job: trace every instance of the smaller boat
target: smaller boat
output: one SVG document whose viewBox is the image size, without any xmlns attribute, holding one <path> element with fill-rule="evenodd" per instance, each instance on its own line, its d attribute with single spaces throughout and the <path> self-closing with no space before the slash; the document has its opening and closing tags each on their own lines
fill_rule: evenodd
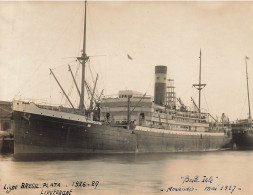
<svg viewBox="0 0 253 195">
<path fill-rule="evenodd" d="M 245 119 L 239 120 L 236 122 L 238 123 L 232 124 L 232 141 L 235 149 L 244 149 L 246 150 L 253 149 L 253 131 L 252 120 L 250 117 L 249 119 Z"/>
<path fill-rule="evenodd" d="M 0 101 L 0 153 L 13 153 L 14 151 L 14 138 L 13 134 L 12 117 L 12 103 L 10 102 L 4 101 Z"/>
<path fill-rule="evenodd" d="M 7 133 L 9 132 L 1 131 L 0 132 L 0 153 L 14 153 L 14 139 L 13 134 Z"/>
<path fill-rule="evenodd" d="M 247 89 L 248 101 L 249 117 L 246 119 L 237 120 L 235 124 L 232 124 L 232 140 L 234 148 L 238 149 L 242 149 L 249 150 L 253 149 L 253 125 L 251 115 L 250 102 L 249 87 L 248 80 L 247 61 L 249 59 L 247 56 L 245 57 L 246 71 Z"/>
</svg>

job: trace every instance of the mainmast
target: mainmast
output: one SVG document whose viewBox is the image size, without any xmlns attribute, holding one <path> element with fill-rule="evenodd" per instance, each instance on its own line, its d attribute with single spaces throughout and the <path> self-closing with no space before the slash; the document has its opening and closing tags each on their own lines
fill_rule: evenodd
<svg viewBox="0 0 253 195">
<path fill-rule="evenodd" d="M 250 100 L 249 96 L 250 98 L 249 93 L 249 88 L 248 79 L 247 64 L 247 60 L 249 60 L 249 59 L 246 55 L 245 59 L 246 69 L 246 73 L 247 85 L 247 89 L 248 101 L 249 115 L 249 119 L 251 119 L 251 115 L 250 104 Z"/>
<path fill-rule="evenodd" d="M 199 106 L 198 109 L 199 107 L 199 112 L 201 112 L 201 91 L 206 85 L 207 84 L 202 84 L 201 81 L 201 49 L 200 52 L 200 58 L 199 56 L 200 60 L 200 64 L 199 75 L 199 84 L 193 84 L 193 85 L 199 92 Z"/>
<path fill-rule="evenodd" d="M 84 30 L 83 47 L 83 52 L 81 57 L 78 57 L 78 60 L 81 62 L 82 66 L 82 70 L 81 87 L 81 91 L 80 102 L 79 106 L 80 110 L 83 110 L 84 108 L 84 91 L 85 75 L 85 65 L 89 58 L 86 54 L 86 13 L 87 13 L 86 9 L 87 1 L 85 1 L 85 6 L 84 23 Z"/>
</svg>

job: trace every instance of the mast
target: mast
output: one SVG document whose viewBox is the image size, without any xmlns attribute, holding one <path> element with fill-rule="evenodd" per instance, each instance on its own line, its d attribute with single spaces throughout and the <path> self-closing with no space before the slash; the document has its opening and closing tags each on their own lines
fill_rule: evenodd
<svg viewBox="0 0 253 195">
<path fill-rule="evenodd" d="M 249 94 L 249 90 L 248 77 L 247 64 L 247 60 L 249 60 L 249 59 L 246 55 L 245 59 L 246 69 L 246 73 L 247 87 L 248 102 L 249 114 L 249 119 L 251 119 L 251 115 L 250 104 L 250 100 L 249 96 L 250 98 Z"/>
<path fill-rule="evenodd" d="M 200 64 L 199 75 L 199 84 L 193 84 L 193 85 L 199 92 L 199 104 L 198 109 L 199 107 L 199 114 L 201 111 L 201 91 L 206 85 L 207 84 L 202 84 L 201 81 L 201 49 L 200 52 L 200 58 L 199 56 L 200 60 Z"/>
<path fill-rule="evenodd" d="M 86 12 L 87 12 L 86 10 L 87 0 L 85 2 L 85 6 L 84 23 L 84 29 L 83 46 L 83 51 L 82 56 L 77 59 L 82 63 L 82 71 L 81 86 L 81 90 L 80 103 L 79 107 L 81 111 L 82 110 L 84 109 L 84 90 L 85 74 L 85 65 L 87 61 L 89 58 L 86 54 Z"/>
<path fill-rule="evenodd" d="M 127 107 L 128 105 L 127 110 L 127 128 L 130 129 L 130 119 L 131 121 L 130 116 L 131 118 L 130 111 L 130 100 L 131 96 L 129 95 L 128 94 L 127 101 Z"/>
</svg>

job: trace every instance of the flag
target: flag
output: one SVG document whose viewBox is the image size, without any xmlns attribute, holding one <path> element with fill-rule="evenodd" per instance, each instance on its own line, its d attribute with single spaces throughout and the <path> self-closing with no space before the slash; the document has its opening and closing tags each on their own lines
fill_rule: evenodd
<svg viewBox="0 0 253 195">
<path fill-rule="evenodd" d="M 251 59 L 250 58 L 246 56 L 245 59 L 247 60 Z"/>
<path fill-rule="evenodd" d="M 133 59 L 128 53 L 127 56 L 129 60 L 133 60 Z"/>
</svg>

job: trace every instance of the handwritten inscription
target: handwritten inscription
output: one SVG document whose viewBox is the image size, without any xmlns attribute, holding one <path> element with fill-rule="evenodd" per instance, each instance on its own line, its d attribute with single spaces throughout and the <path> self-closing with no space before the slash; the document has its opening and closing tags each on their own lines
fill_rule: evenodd
<svg viewBox="0 0 253 195">
<path fill-rule="evenodd" d="M 86 182 L 80 181 L 75 181 L 77 182 L 73 182 L 72 186 L 77 187 L 81 187 L 94 186 L 94 189 L 98 186 L 99 182 L 100 181 L 92 181 L 91 184 Z"/>
<path fill-rule="evenodd" d="M 22 183 L 20 188 L 23 189 L 34 189 L 39 188 L 39 184 L 33 183 Z"/>
<path fill-rule="evenodd" d="M 171 186 L 167 188 L 166 192 L 178 191 L 182 192 L 183 191 L 193 192 L 191 191 L 197 190 L 195 188 L 191 186 L 192 187 L 183 187 L 185 186 L 179 187 L 175 187 Z"/>
<path fill-rule="evenodd" d="M 7 195 L 8 194 L 13 191 L 18 190 L 37 190 L 36 193 L 38 194 L 51 195 L 55 194 L 54 195 L 62 194 L 60 195 L 71 195 L 75 188 L 80 188 L 80 187 L 84 188 L 95 189 L 98 187 L 99 183 L 99 181 L 89 181 L 91 182 L 85 181 L 73 181 L 71 185 L 66 185 L 59 182 L 45 183 L 35 183 L 23 182 L 20 184 L 15 185 L 9 184 L 5 184 L 3 188 L 3 189 Z"/>
<path fill-rule="evenodd" d="M 12 190 L 16 190 L 18 187 L 18 185 L 12 185 L 8 184 L 10 185 L 5 184 L 3 189 L 7 192 L 5 193 L 8 193 L 12 191 Z"/>
<path fill-rule="evenodd" d="M 70 190 L 65 191 L 67 190 L 59 190 L 53 189 L 55 190 L 44 190 L 46 191 L 42 190 L 40 194 L 49 195 L 71 195 L 72 191 L 72 189 Z"/>
<path fill-rule="evenodd" d="M 230 192 L 231 194 L 236 190 L 241 191 L 241 188 L 235 185 L 224 185 L 219 182 L 219 177 L 209 176 L 200 176 L 196 175 L 194 176 L 186 175 L 181 177 L 180 176 L 181 181 L 181 185 L 179 186 L 170 186 L 165 189 L 161 189 L 162 192 L 180 192 L 185 191 L 189 192 L 198 191 L 210 192 L 210 191 L 214 192 L 217 191 L 222 192 L 220 191 L 226 192 Z M 188 185 L 190 186 L 185 186 Z"/>
<path fill-rule="evenodd" d="M 242 189 L 240 188 L 239 188 L 235 185 L 227 185 L 223 186 L 225 185 L 219 186 L 220 185 L 216 186 L 206 186 L 204 190 L 205 191 L 226 191 L 231 192 L 231 195 L 236 189 L 240 191 Z"/>
<path fill-rule="evenodd" d="M 185 176 L 180 178 L 184 180 L 182 181 L 183 185 L 185 183 L 196 183 L 200 182 L 205 183 L 213 183 L 213 176 L 202 176 L 202 178 L 201 178 L 198 176 L 197 175 L 193 177 L 191 177 L 188 175 Z M 216 178 L 218 178 L 217 176 Z"/>
</svg>

